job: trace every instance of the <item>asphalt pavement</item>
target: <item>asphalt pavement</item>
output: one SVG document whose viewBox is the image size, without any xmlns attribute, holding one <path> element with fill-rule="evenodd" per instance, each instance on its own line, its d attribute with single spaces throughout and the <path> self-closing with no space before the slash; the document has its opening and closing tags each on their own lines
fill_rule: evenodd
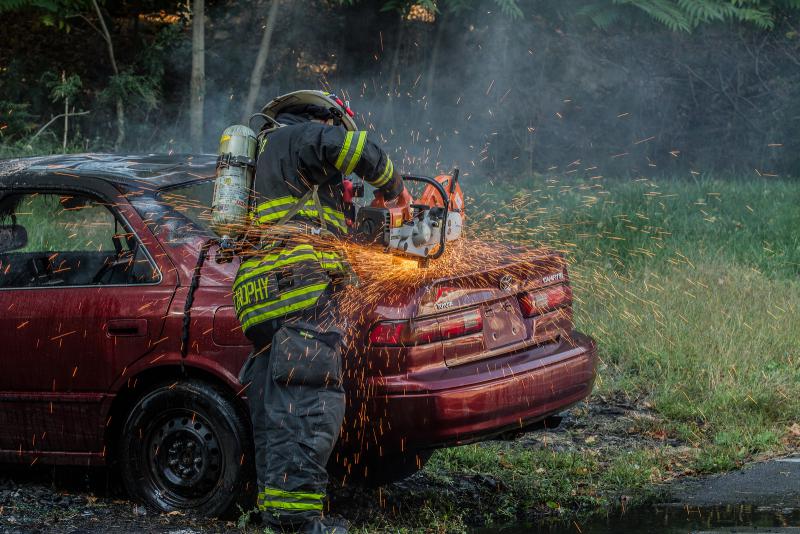
<svg viewBox="0 0 800 534">
<path fill-rule="evenodd" d="M 758 507 L 768 507 L 772 509 L 800 509 L 800 455 L 752 465 L 737 471 L 696 481 L 687 481 L 676 486 L 671 493 L 672 501 L 690 506 L 720 506 L 740 504 L 747 504 Z"/>
</svg>

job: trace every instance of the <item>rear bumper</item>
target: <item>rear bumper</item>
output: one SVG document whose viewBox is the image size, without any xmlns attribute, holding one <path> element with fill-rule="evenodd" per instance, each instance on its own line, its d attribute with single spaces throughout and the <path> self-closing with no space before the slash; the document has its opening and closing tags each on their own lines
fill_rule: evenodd
<svg viewBox="0 0 800 534">
<path fill-rule="evenodd" d="M 402 383 L 377 385 L 374 396 L 368 402 L 371 422 L 385 421 L 378 430 L 383 453 L 403 452 L 472 442 L 514 429 L 522 428 L 563 410 L 591 394 L 596 374 L 597 360 L 595 342 L 585 334 L 573 333 L 571 340 L 534 348 L 511 355 L 464 366 L 461 380 L 450 378 L 431 382 L 428 392 L 402 393 Z M 418 379 L 413 381 L 415 389 L 421 385 Z M 447 372 L 459 372 L 451 368 Z"/>
</svg>

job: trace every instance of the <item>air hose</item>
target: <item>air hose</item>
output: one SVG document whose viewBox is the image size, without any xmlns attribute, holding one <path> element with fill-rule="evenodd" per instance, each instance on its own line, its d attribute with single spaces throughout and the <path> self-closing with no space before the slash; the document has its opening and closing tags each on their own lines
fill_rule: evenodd
<svg viewBox="0 0 800 534">
<path fill-rule="evenodd" d="M 185 376 L 185 369 L 184 362 L 188 354 L 190 333 L 191 313 L 195 292 L 199 285 L 201 277 L 201 272 L 209 251 L 211 247 L 220 244 L 220 239 L 213 238 L 206 241 L 201 247 L 193 272 L 184 306 L 184 311 L 181 342 L 181 371 Z"/>
</svg>

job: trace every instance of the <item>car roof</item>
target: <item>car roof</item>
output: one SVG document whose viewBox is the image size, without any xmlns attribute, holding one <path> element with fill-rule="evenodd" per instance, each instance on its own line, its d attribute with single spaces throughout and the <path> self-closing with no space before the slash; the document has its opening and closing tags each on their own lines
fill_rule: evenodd
<svg viewBox="0 0 800 534">
<path fill-rule="evenodd" d="M 209 154 L 196 155 L 186 154 L 131 154 L 127 155 L 86 153 L 34 157 L 0 160 L 0 186 L 9 185 L 24 175 L 28 181 L 37 175 L 49 176 L 62 174 L 75 177 L 99 178 L 110 183 L 123 191 L 144 191 L 161 189 L 214 177 L 216 156 Z"/>
</svg>

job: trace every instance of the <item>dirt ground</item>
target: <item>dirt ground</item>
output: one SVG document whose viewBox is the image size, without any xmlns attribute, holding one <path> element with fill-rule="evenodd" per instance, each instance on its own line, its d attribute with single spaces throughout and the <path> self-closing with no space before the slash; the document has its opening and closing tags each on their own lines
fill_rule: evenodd
<svg viewBox="0 0 800 534">
<path fill-rule="evenodd" d="M 181 513 L 155 514 L 128 500 L 106 470 L 91 470 L 74 468 L 5 467 L 0 476 L 0 532 L 93 532 L 128 531 L 177 534 L 261 530 L 256 524 L 240 525 L 238 519 L 227 521 L 187 517 Z M 557 450 L 576 450 L 589 448 L 601 454 L 604 449 L 629 449 L 647 447 L 681 447 L 685 445 L 642 430 L 655 426 L 646 423 L 656 417 L 645 404 L 621 397 L 605 398 L 596 395 L 587 403 L 581 403 L 565 414 L 561 425 L 555 430 L 526 433 L 514 438 L 516 446 Z M 424 471 L 404 481 L 375 490 L 339 488 L 333 491 L 333 508 L 358 525 L 371 520 L 377 506 L 400 513 L 414 509 L 431 492 L 443 492 L 454 499 L 481 499 L 502 489 L 502 481 L 480 474 L 456 476 L 444 481 Z M 480 517 L 470 518 L 471 523 L 480 524 Z"/>
</svg>

